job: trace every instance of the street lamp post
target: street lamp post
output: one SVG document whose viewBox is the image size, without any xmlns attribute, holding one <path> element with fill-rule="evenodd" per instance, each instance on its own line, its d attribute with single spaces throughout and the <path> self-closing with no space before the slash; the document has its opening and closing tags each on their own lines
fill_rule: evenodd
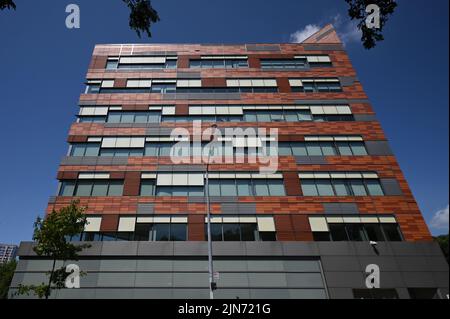
<svg viewBox="0 0 450 319">
<path fill-rule="evenodd" d="M 210 299 L 214 299 L 214 291 L 216 287 L 216 283 L 214 281 L 213 265 L 212 252 L 211 224 L 211 211 L 210 206 L 209 183 L 209 165 L 211 153 L 211 149 L 208 149 L 208 159 L 206 164 L 205 179 L 206 196 L 207 222 L 207 228 L 208 250 L 208 261 L 209 277 L 209 281 Z M 217 125 L 213 124 L 210 128 L 216 129 Z"/>
</svg>

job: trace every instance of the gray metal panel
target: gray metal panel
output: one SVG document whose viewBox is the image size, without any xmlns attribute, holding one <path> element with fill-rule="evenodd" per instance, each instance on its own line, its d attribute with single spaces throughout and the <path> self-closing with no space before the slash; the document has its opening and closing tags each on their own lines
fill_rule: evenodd
<svg viewBox="0 0 450 319">
<path fill-rule="evenodd" d="M 178 256 L 203 256 L 207 255 L 207 242 L 174 242 L 174 254 Z"/>
<path fill-rule="evenodd" d="M 221 273 L 220 275 L 220 279 L 218 283 L 220 287 L 220 288 L 225 287 L 229 287 L 236 288 L 245 287 L 245 288 L 249 287 L 249 279 L 247 273 Z"/>
<path fill-rule="evenodd" d="M 378 156 L 389 156 L 393 155 L 393 153 L 387 141 L 365 141 L 365 144 L 369 155 Z"/>
<path fill-rule="evenodd" d="M 247 289 L 232 289 L 222 288 L 222 284 L 219 284 L 220 289 L 217 290 L 214 295 L 216 299 L 238 299 L 236 298 L 243 299 L 250 299 L 250 291 Z"/>
<path fill-rule="evenodd" d="M 344 47 L 340 44 L 303 44 L 304 49 L 307 51 L 343 51 L 344 49 Z"/>
<path fill-rule="evenodd" d="M 250 297 L 254 299 L 288 299 L 290 295 L 289 294 L 289 290 L 287 289 L 251 289 L 250 292 Z"/>
<path fill-rule="evenodd" d="M 136 276 L 135 285 L 132 286 L 145 288 L 156 287 L 166 287 L 168 288 L 173 286 L 173 274 L 169 272 L 164 273 L 160 272 L 162 273 L 137 273 Z"/>
<path fill-rule="evenodd" d="M 140 242 L 112 242 L 104 241 L 103 243 L 103 247 L 101 253 L 102 256 L 135 256 L 137 255 L 138 247 L 138 243 Z"/>
<path fill-rule="evenodd" d="M 93 106 L 97 105 L 96 100 L 92 100 L 88 101 L 79 101 L 79 106 Z"/>
<path fill-rule="evenodd" d="M 284 272 L 284 264 L 283 260 L 263 260 L 265 261 L 257 260 L 248 260 L 247 263 L 248 271 L 251 272 Z"/>
<path fill-rule="evenodd" d="M 380 182 L 383 188 L 385 195 L 390 196 L 399 196 L 403 195 L 403 193 L 397 180 L 395 179 L 380 179 Z"/>
<path fill-rule="evenodd" d="M 330 271 L 361 271 L 361 266 L 358 259 L 354 256 L 322 256 L 321 261 L 323 268 L 325 272 Z"/>
<path fill-rule="evenodd" d="M 351 76 L 348 76 L 344 77 L 339 77 L 339 80 L 342 86 L 350 86 L 354 85 L 355 81 L 358 81 L 357 77 Z"/>
<path fill-rule="evenodd" d="M 137 260 L 135 259 L 103 259 L 105 260 L 101 260 L 99 271 L 104 272 L 136 272 L 137 268 Z"/>
<path fill-rule="evenodd" d="M 158 165 L 157 167 L 157 171 L 160 172 L 205 172 L 207 166 L 203 165 L 197 165 L 193 164 L 195 165 Z"/>
<path fill-rule="evenodd" d="M 201 78 L 201 72 L 194 72 L 178 71 L 177 74 L 177 78 L 195 79 Z"/>
<path fill-rule="evenodd" d="M 266 288 L 283 288 L 288 286 L 287 283 L 286 274 L 282 273 L 271 273 L 248 273 L 250 287 L 259 288 L 257 287 Z"/>
<path fill-rule="evenodd" d="M 430 268 L 429 267 L 424 257 L 422 256 L 396 256 L 396 258 L 395 259 L 401 271 L 426 271 Z"/>
<path fill-rule="evenodd" d="M 174 128 L 155 127 L 148 127 L 146 131 L 146 135 L 149 136 L 170 136 Z"/>
<path fill-rule="evenodd" d="M 281 246 L 280 243 L 272 242 L 245 242 L 246 250 L 248 256 L 261 256 L 259 255 L 266 256 L 281 256 L 283 255 L 283 251 Z"/>
<path fill-rule="evenodd" d="M 328 287 L 339 288 L 366 288 L 365 283 L 365 277 L 362 272 L 324 272 L 326 281 Z"/>
<path fill-rule="evenodd" d="M 328 162 L 325 156 L 295 156 L 296 163 L 302 165 L 324 165 L 328 164 Z"/>
<path fill-rule="evenodd" d="M 234 214 L 238 215 L 247 214 L 255 215 L 256 213 L 256 203 L 222 203 L 221 206 L 221 213 L 224 214 Z"/>
<path fill-rule="evenodd" d="M 355 255 L 355 250 L 351 242 L 317 242 L 319 250 L 320 255 L 323 256 L 346 256 Z"/>
<path fill-rule="evenodd" d="M 324 288 L 323 278 L 322 277 L 321 273 L 299 273 L 301 274 L 293 273 L 289 273 L 291 274 L 286 274 L 287 284 L 288 282 L 288 287 L 297 288 Z"/>
<path fill-rule="evenodd" d="M 209 276 L 207 272 L 203 272 L 205 273 L 173 273 L 173 286 L 176 287 L 184 287 L 195 288 L 208 287 L 209 285 Z"/>
<path fill-rule="evenodd" d="M 355 121 L 363 122 L 367 122 L 378 121 L 376 115 L 368 114 L 353 114 Z"/>
<path fill-rule="evenodd" d="M 246 47 L 247 51 L 257 51 L 255 52 L 261 51 L 281 52 L 281 49 L 279 45 L 261 45 L 251 44 L 247 44 Z"/>
<path fill-rule="evenodd" d="M 358 204 L 354 203 L 323 203 L 324 209 L 325 214 L 336 214 L 340 215 L 351 214 L 359 214 Z"/>
<path fill-rule="evenodd" d="M 150 214 L 154 214 L 154 204 L 152 203 L 147 203 L 145 204 L 138 204 L 137 211 L 137 215 L 143 215 Z"/>
<path fill-rule="evenodd" d="M 148 272 L 150 271 L 155 272 L 172 272 L 173 270 L 173 260 L 167 259 L 137 259 L 136 270 L 139 272 L 145 271 Z"/>
<path fill-rule="evenodd" d="M 375 264 L 379 266 L 381 271 L 384 272 L 396 272 L 400 271 L 398 264 L 396 262 L 395 258 L 391 257 L 379 256 L 358 256 L 358 259 L 361 266 L 362 271 L 363 270 L 367 267 L 366 266 L 371 264 Z"/>
<path fill-rule="evenodd" d="M 138 248 L 137 253 L 139 256 L 173 256 L 174 254 L 174 242 L 139 242 L 138 244 Z"/>
<path fill-rule="evenodd" d="M 177 56 L 179 52 L 175 51 L 146 51 L 148 52 L 143 51 L 143 52 L 138 51 L 131 54 L 134 56 L 166 56 L 164 57 L 171 56 Z"/>
<path fill-rule="evenodd" d="M 285 256 L 319 256 L 319 250 L 316 242 L 304 242 L 300 244 L 296 242 L 282 242 L 282 248 L 284 257 Z"/>
<path fill-rule="evenodd" d="M 328 288 L 328 292 L 330 299 L 353 299 L 353 292 L 351 288 Z"/>
<path fill-rule="evenodd" d="M 215 255 L 222 256 L 234 256 L 241 255 L 246 253 L 246 247 L 244 242 L 227 242 L 229 243 L 221 242 L 214 242 L 213 245 L 213 251 Z"/>
<path fill-rule="evenodd" d="M 238 201 L 238 197 L 230 196 L 211 196 L 210 199 L 211 203 L 234 203 Z"/>
<path fill-rule="evenodd" d="M 241 98 L 241 94 L 239 93 L 182 93 L 184 94 L 179 93 L 179 94 L 175 93 L 171 93 L 169 94 L 163 94 L 162 97 L 163 100 L 240 100 Z"/>
<path fill-rule="evenodd" d="M 432 272 L 401 272 L 402 276 L 405 283 L 407 287 L 416 288 L 435 288 L 437 287 L 437 283 L 435 282 L 434 277 Z"/>
</svg>

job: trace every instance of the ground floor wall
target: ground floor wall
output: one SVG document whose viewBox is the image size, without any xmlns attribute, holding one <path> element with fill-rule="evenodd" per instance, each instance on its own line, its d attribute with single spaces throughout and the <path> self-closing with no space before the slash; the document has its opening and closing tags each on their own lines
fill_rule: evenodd
<svg viewBox="0 0 450 319">
<path fill-rule="evenodd" d="M 449 289 L 449 267 L 438 245 L 432 242 L 383 242 L 373 246 L 365 242 L 214 242 L 213 247 L 214 269 L 218 274 L 216 298 L 231 299 L 328 299 L 350 299 L 355 297 L 371 295 L 374 290 L 368 291 L 366 285 L 367 265 L 377 265 L 380 270 L 380 298 L 385 294 L 404 299 L 416 297 L 420 294 L 437 298 L 447 298 Z M 82 252 L 78 261 L 59 262 L 57 267 L 75 263 L 85 275 L 80 278 L 80 289 L 64 289 L 53 292 L 52 298 L 159 298 L 196 299 L 209 298 L 207 248 L 206 242 L 93 242 L 91 247 Z M 39 284 L 48 281 L 46 273 L 52 265 L 51 261 L 37 257 L 32 250 L 33 244 L 25 241 L 19 248 L 20 259 L 10 290 L 10 295 L 15 298 L 33 298 L 33 296 L 13 296 L 20 284 Z"/>
</svg>

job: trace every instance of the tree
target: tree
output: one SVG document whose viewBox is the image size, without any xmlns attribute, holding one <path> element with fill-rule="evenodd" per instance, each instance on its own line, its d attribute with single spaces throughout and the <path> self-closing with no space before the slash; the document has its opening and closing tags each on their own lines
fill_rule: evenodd
<svg viewBox="0 0 450 319">
<path fill-rule="evenodd" d="M 14 9 L 15 11 L 16 7 L 15 3 L 11 0 L 0 0 L 0 10 L 7 9 Z"/>
<path fill-rule="evenodd" d="M 366 49 L 370 49 L 376 46 L 377 42 L 385 40 L 382 32 L 384 27 L 388 20 L 390 15 L 393 13 L 397 6 L 396 0 L 345 0 L 350 6 L 348 13 L 352 21 L 353 20 L 358 20 L 358 27 L 362 33 L 361 41 Z M 369 14 L 366 11 L 367 5 L 374 4 L 378 6 L 380 10 L 380 21 L 379 28 L 369 28 L 366 24 L 366 20 Z"/>
<path fill-rule="evenodd" d="M 126 4 L 130 10 L 129 23 L 130 28 L 135 31 L 140 38 L 142 33 L 146 33 L 148 37 L 151 37 L 150 29 L 152 24 L 160 21 L 158 13 L 152 6 L 150 0 L 121 0 Z M 0 10 L 9 9 L 16 9 L 16 6 L 13 0 L 0 0 Z"/>
<path fill-rule="evenodd" d="M 141 37 L 141 32 L 146 33 L 148 37 L 152 37 L 151 36 L 150 28 L 152 23 L 156 23 L 160 20 L 159 16 L 156 10 L 154 10 L 149 0 L 121 0 L 124 1 L 131 11 L 129 19 L 129 25 L 132 30 L 135 30 L 139 37 Z"/>
<path fill-rule="evenodd" d="M 434 237 L 434 239 L 440 246 L 443 252 L 443 253 L 447 260 L 448 263 L 449 261 L 449 235 L 447 234 L 448 235 L 443 235 L 436 237 Z"/>
<path fill-rule="evenodd" d="M 14 260 L 11 261 L 6 263 L 0 264 L 0 299 L 7 299 L 9 287 L 13 278 L 14 272 L 18 263 Z"/>
<path fill-rule="evenodd" d="M 55 270 L 57 261 L 78 260 L 78 253 L 84 249 L 91 246 L 87 244 L 75 245 L 68 241 L 67 239 L 82 232 L 87 222 L 84 212 L 85 208 L 78 206 L 79 203 L 74 201 L 69 206 L 61 208 L 58 212 L 54 210 L 43 220 L 39 216 L 34 224 L 34 232 L 33 239 L 37 244 L 32 248 L 36 254 L 41 257 L 46 257 L 52 260 L 52 268 L 48 275 L 49 278 L 47 283 L 43 283 L 39 285 L 19 286 L 17 294 L 21 295 L 25 294 L 28 295 L 32 292 L 41 299 L 44 298 L 48 299 L 51 293 L 52 289 L 59 289 L 64 288 L 66 278 L 71 274 L 67 273 L 64 267 Z"/>
</svg>

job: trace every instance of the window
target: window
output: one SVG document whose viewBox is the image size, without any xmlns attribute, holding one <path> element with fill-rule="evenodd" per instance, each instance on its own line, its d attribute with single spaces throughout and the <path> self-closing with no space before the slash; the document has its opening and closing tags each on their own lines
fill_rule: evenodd
<svg viewBox="0 0 450 319">
<path fill-rule="evenodd" d="M 398 224 L 390 223 L 388 224 L 381 224 L 382 229 L 387 241 L 402 241 L 403 239 L 401 232 L 399 228 Z"/>
<path fill-rule="evenodd" d="M 70 156 L 78 157 L 89 156 L 99 156 L 100 144 L 96 143 L 75 143 L 77 144 L 72 144 L 71 153 L 70 151 Z"/>
<path fill-rule="evenodd" d="M 123 181 L 115 180 L 79 180 L 75 181 L 62 181 L 59 196 L 122 196 L 123 190 Z"/>
<path fill-rule="evenodd" d="M 142 180 L 140 190 L 140 196 L 154 196 L 155 194 L 155 189 L 156 189 L 154 180 Z"/>
<path fill-rule="evenodd" d="M 285 191 L 283 181 L 276 179 L 241 179 L 219 180 L 211 179 L 209 182 L 209 190 L 210 196 L 285 196 Z"/>
<path fill-rule="evenodd" d="M 166 84 L 160 83 L 162 84 L 153 84 L 151 88 L 151 93 L 159 93 L 163 94 L 170 93 L 175 93 L 177 89 L 176 86 L 176 84 Z"/>
<path fill-rule="evenodd" d="M 385 196 L 379 180 L 375 179 L 301 179 L 301 188 L 304 196 Z"/>
<path fill-rule="evenodd" d="M 105 123 L 106 119 L 106 117 L 104 116 L 79 116 L 79 123 Z"/>
<path fill-rule="evenodd" d="M 157 187 L 156 188 L 156 196 L 204 196 L 204 192 L 203 187 L 195 186 L 159 186 Z"/>
<path fill-rule="evenodd" d="M 160 123 L 161 113 L 160 111 L 150 111 L 148 112 L 110 112 L 107 119 L 107 123 Z"/>
<path fill-rule="evenodd" d="M 247 59 L 191 59 L 190 62 L 190 68 L 226 68 L 230 69 L 237 68 L 248 68 L 248 64 Z"/>
<path fill-rule="evenodd" d="M 318 79 L 310 80 L 306 79 L 300 80 L 290 79 L 291 87 L 292 92 L 318 93 L 322 93 L 343 92 L 339 81 L 332 79 Z"/>
<path fill-rule="evenodd" d="M 377 222 L 377 217 L 365 217 L 369 219 L 374 219 L 369 223 L 365 223 L 363 219 L 362 222 L 345 222 L 345 217 L 334 216 L 327 218 L 324 217 L 328 229 L 318 229 L 311 223 L 311 227 L 315 241 L 373 241 L 377 242 L 390 241 L 402 241 L 402 235 L 398 223 L 383 223 Z M 341 219 L 341 222 L 335 222 L 336 219 Z M 331 219 L 334 221 L 329 221 Z"/>
<path fill-rule="evenodd" d="M 339 156 L 348 155 L 352 156 L 361 155 L 367 155 L 367 151 L 363 142 L 345 142 L 349 147 L 343 151 L 343 149 L 334 142 L 279 142 L 279 155 L 309 156 Z M 357 153 L 353 151 L 353 144 L 357 149 Z"/>
<path fill-rule="evenodd" d="M 187 224 L 181 223 L 154 223 L 150 224 L 142 223 L 137 223 L 135 229 L 134 240 L 139 241 L 187 241 Z"/>
<path fill-rule="evenodd" d="M 258 228 L 256 223 L 211 223 L 211 239 L 215 241 L 275 241 L 275 232 L 258 232 Z M 207 240 L 207 224 L 205 224 L 205 240 Z"/>
<path fill-rule="evenodd" d="M 298 69 L 304 69 L 308 67 L 308 64 L 306 59 L 261 59 L 260 61 L 262 70 L 263 69 L 283 69 L 287 70 Z"/>
</svg>

